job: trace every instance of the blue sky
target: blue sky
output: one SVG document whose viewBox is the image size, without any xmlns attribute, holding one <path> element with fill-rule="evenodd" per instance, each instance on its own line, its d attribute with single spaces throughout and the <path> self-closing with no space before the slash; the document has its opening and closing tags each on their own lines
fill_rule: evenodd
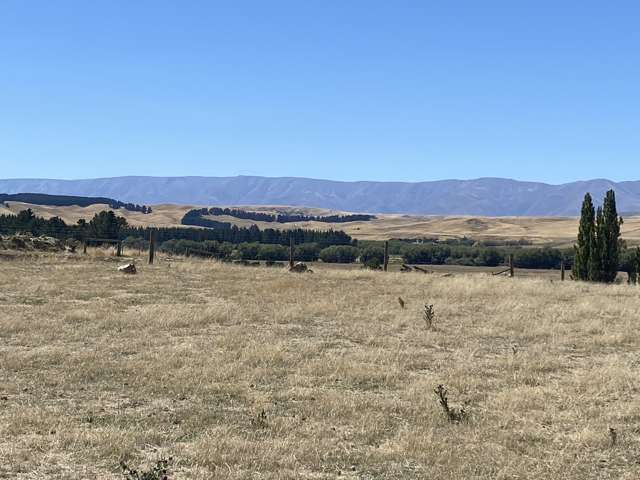
<svg viewBox="0 0 640 480">
<path fill-rule="evenodd" d="M 346 180 L 427 180 L 497 176 L 553 183 L 599 177 L 621 180 L 639 179 L 640 125 L 640 1 L 348 1 L 186 1 L 139 0 L 45 1 L 1 0 L 0 5 L 0 177 L 80 178 L 125 175 L 231 175 L 300 176 Z"/>
</svg>

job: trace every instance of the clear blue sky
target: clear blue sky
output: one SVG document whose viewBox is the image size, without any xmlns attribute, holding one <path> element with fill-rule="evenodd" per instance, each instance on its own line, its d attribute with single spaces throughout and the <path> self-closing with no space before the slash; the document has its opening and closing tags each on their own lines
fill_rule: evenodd
<svg viewBox="0 0 640 480">
<path fill-rule="evenodd" d="M 0 5 L 0 177 L 76 178 L 127 175 L 229 175 L 302 176 L 347 180 L 426 180 L 499 176 L 556 183 L 585 178 L 640 179 L 640 1 L 477 1 L 383 1 L 325 0 L 293 1 L 31 0 L 1 0 Z"/>
</svg>

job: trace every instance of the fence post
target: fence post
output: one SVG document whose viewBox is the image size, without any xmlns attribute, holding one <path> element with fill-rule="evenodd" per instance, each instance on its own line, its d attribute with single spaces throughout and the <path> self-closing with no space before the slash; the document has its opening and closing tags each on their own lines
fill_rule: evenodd
<svg viewBox="0 0 640 480">
<path fill-rule="evenodd" d="M 85 240 L 87 239 L 83 240 L 83 254 L 87 255 L 87 240 Z"/>
<path fill-rule="evenodd" d="M 154 262 L 155 246 L 155 230 L 151 228 L 150 232 L 149 243 L 149 261 L 148 259 L 149 264 L 153 264 Z"/>
<path fill-rule="evenodd" d="M 383 270 L 386 272 L 388 270 L 389 252 L 389 242 L 385 240 L 384 247 L 384 251 Z"/>
<path fill-rule="evenodd" d="M 509 275 L 510 277 L 514 277 L 514 271 L 513 258 L 513 254 L 509 254 Z"/>
<path fill-rule="evenodd" d="M 564 281 L 565 279 L 565 265 L 564 260 L 561 260 L 560 266 L 561 274 L 561 281 Z"/>
<path fill-rule="evenodd" d="M 290 236 L 289 256 L 289 268 L 293 268 L 294 264 L 294 241 L 293 236 Z"/>
</svg>

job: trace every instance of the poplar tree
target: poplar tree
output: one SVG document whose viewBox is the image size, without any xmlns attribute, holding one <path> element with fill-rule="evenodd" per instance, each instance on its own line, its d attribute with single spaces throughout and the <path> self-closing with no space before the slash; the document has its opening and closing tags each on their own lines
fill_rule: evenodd
<svg viewBox="0 0 640 480">
<path fill-rule="evenodd" d="M 574 247 L 575 251 L 573 270 L 573 277 L 577 280 L 586 280 L 598 282 L 614 282 L 617 276 L 620 260 L 620 252 L 623 246 L 620 237 L 620 228 L 623 222 L 622 218 L 618 216 L 614 191 L 609 189 L 606 193 L 602 207 L 598 207 L 594 214 L 593 200 L 588 192 L 585 196 L 582 206 L 577 242 Z"/>
<path fill-rule="evenodd" d="M 590 238 L 589 256 L 587 261 L 588 271 L 587 280 L 598 282 L 603 281 L 603 261 L 602 257 L 603 245 L 602 241 L 605 235 L 604 231 L 603 212 L 602 207 L 598 207 L 596 213 L 594 231 Z"/>
<path fill-rule="evenodd" d="M 582 205 L 580 222 L 577 241 L 577 245 L 574 246 L 575 252 L 573 268 L 573 277 L 577 280 L 589 280 L 589 262 L 591 255 L 591 249 L 595 234 L 595 212 L 591 195 L 586 192 Z"/>
<path fill-rule="evenodd" d="M 606 194 L 603 205 L 601 231 L 598 231 L 599 240 L 601 252 L 601 281 L 608 282 L 612 282 L 616 279 L 619 265 L 620 247 L 620 227 L 622 223 L 622 219 L 618 216 L 616 205 L 615 194 L 614 190 L 609 190 Z"/>
</svg>

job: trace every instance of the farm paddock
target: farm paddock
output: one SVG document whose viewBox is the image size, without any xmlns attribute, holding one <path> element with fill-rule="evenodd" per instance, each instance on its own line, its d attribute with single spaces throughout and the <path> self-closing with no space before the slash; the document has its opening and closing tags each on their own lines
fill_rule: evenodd
<svg viewBox="0 0 640 480">
<path fill-rule="evenodd" d="M 640 288 L 624 285 L 600 285 L 540 278 L 509 278 L 457 273 L 452 275 L 321 269 L 312 274 L 292 274 L 280 269 L 240 267 L 205 260 L 160 258 L 152 267 L 137 258 L 138 275 L 117 273 L 117 258 L 55 254 L 15 255 L 0 258 L 0 478 L 122 478 L 119 461 L 141 468 L 170 456 L 169 479 L 318 479 L 339 478 L 380 479 L 431 478 L 472 479 L 635 479 L 640 477 Z M 460 421 L 450 422 L 433 390 L 439 385 L 446 387 L 451 407 L 465 412 Z M 432 305 L 435 316 L 431 329 L 423 319 L 425 305 Z"/>
</svg>

